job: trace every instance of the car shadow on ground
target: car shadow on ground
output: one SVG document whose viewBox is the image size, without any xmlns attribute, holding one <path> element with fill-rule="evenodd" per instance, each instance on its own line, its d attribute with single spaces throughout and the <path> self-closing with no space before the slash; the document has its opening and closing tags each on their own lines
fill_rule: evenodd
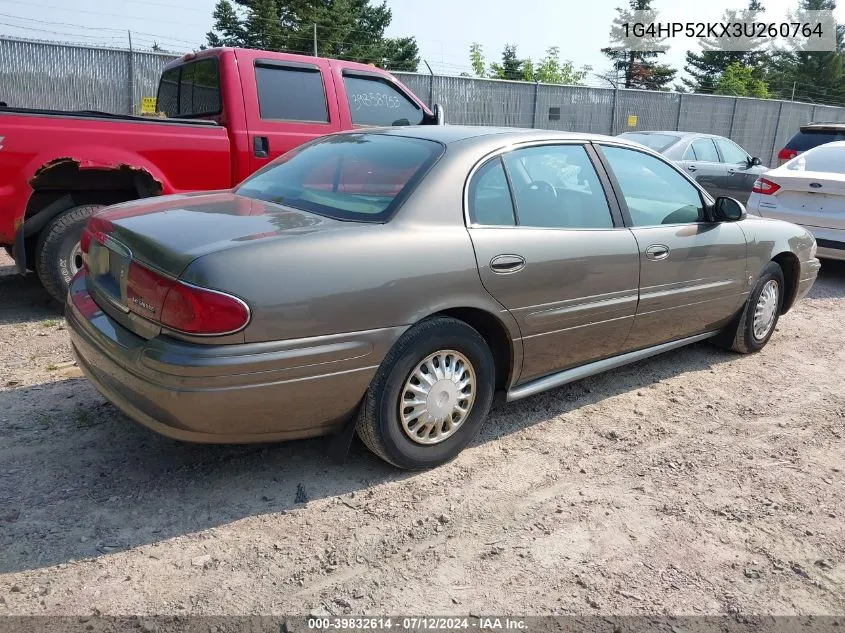
<svg viewBox="0 0 845 633">
<path fill-rule="evenodd" d="M 327 439 L 290 442 L 273 445 L 223 446 L 185 444 L 163 438 L 134 424 L 103 400 L 85 379 L 72 379 L 0 391 L 0 557 L 0 573 L 35 569 L 150 544 L 258 515 L 295 512 L 309 501 L 347 495 L 366 498 L 366 489 L 384 482 L 413 481 L 417 475 L 396 470 L 371 455 L 356 441 L 345 463 L 339 464 L 326 457 Z M 709 371 L 714 365 L 741 357 L 701 343 L 596 376 L 510 405 L 497 405 L 473 445 L 478 446 L 533 425 L 681 374 Z M 821 278 L 810 296 L 819 299 L 845 296 L 845 264 L 825 264 Z M 33 320 L 49 308 L 37 300 L 31 307 L 18 307 L 22 320 Z"/>
</svg>

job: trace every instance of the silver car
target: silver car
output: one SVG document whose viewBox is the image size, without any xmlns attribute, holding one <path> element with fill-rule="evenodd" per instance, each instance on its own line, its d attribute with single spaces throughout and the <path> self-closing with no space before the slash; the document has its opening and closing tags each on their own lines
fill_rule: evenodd
<svg viewBox="0 0 845 633">
<path fill-rule="evenodd" d="M 359 131 L 325 136 L 288 153 L 230 191 L 170 196 L 122 204 L 91 218 L 81 240 L 85 268 L 72 281 L 66 306 L 72 344 L 84 373 L 103 394 L 134 419 L 160 433 L 183 440 L 206 442 L 264 442 L 356 431 L 370 449 L 390 463 L 409 469 L 432 467 L 458 455 L 483 424 L 496 391 L 515 400 L 706 338 L 743 354 L 760 350 L 774 333 L 777 320 L 811 289 L 819 267 L 813 235 L 794 224 L 752 216 L 733 198 L 713 199 L 661 155 L 623 139 L 575 134 L 476 127 L 434 126 Z"/>
<path fill-rule="evenodd" d="M 662 154 L 680 166 L 714 197 L 725 196 L 732 197 L 744 203 L 748 200 L 755 182 L 759 176 L 768 169 L 759 158 L 753 157 L 740 146 L 727 138 L 709 134 L 668 131 L 645 131 L 641 132 L 627 132 L 617 136 L 646 146 Z"/>
</svg>

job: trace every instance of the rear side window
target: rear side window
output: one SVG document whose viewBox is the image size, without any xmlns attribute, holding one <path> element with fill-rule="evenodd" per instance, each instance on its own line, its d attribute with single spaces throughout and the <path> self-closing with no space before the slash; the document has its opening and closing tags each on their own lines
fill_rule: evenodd
<svg viewBox="0 0 845 633">
<path fill-rule="evenodd" d="M 357 133 L 325 136 L 289 152 L 266 168 L 246 180 L 235 192 L 239 195 L 262 200 L 338 219 L 365 222 L 383 222 L 389 218 L 444 150 L 441 144 L 427 140 L 378 134 L 363 134 Z"/>
<path fill-rule="evenodd" d="M 418 125 L 422 123 L 424 116 L 424 111 L 385 79 L 373 77 L 353 76 L 344 75 L 344 82 L 353 124 L 363 126 L 389 126 Z"/>
<path fill-rule="evenodd" d="M 799 152 L 803 152 L 823 144 L 835 141 L 845 140 L 845 130 L 815 130 L 810 129 L 800 131 L 791 138 L 785 148 Z"/>
<path fill-rule="evenodd" d="M 469 191 L 469 211 L 471 221 L 476 224 L 488 226 L 514 226 L 516 222 L 510 191 L 501 159 L 497 157 L 484 165 L 476 172 L 470 184 Z"/>
<path fill-rule="evenodd" d="M 264 119 L 325 123 L 329 120 L 322 74 L 318 68 L 303 68 L 272 65 L 258 62 L 255 69 L 259 103 L 260 117 Z"/>
<path fill-rule="evenodd" d="M 707 138 L 703 139 L 698 139 L 692 143 L 691 148 L 694 157 L 693 160 L 705 162 L 712 162 L 716 163 L 720 162 L 719 157 L 712 139 Z"/>
<path fill-rule="evenodd" d="M 186 118 L 208 116 L 219 114 L 221 107 L 219 72 L 217 60 L 212 58 L 188 63 L 168 70 L 162 74 L 157 99 L 157 110 L 164 113 L 171 118 Z"/>
<path fill-rule="evenodd" d="M 820 146 L 801 154 L 786 165 L 786 168 L 793 171 L 804 171 L 823 172 L 845 174 L 845 147 L 840 146 L 838 147 Z"/>
</svg>

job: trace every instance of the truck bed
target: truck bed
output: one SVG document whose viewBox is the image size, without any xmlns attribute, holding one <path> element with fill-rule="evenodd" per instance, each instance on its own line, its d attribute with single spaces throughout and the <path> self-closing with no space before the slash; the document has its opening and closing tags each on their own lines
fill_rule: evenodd
<svg viewBox="0 0 845 633">
<path fill-rule="evenodd" d="M 36 116 L 81 118 L 103 120 L 131 121 L 149 123 L 149 122 L 170 124 L 211 126 L 215 127 L 219 125 L 214 121 L 206 119 L 172 118 L 163 118 L 109 113 L 91 110 L 82 110 L 74 111 L 30 108 L 22 108 L 4 106 L 0 108 L 0 115 L 7 114 L 30 115 Z"/>
</svg>

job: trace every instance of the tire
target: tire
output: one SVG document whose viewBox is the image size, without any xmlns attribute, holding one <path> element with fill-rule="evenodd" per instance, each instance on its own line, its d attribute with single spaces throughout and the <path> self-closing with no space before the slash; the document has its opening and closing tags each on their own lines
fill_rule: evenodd
<svg viewBox="0 0 845 633">
<path fill-rule="evenodd" d="M 774 262 L 769 262 L 763 270 L 748 298 L 742 311 L 732 325 L 726 329 L 718 342 L 723 346 L 740 353 L 747 354 L 759 351 L 766 345 L 774 332 L 782 309 L 785 284 L 783 272 L 780 266 Z M 768 323 L 765 332 L 755 331 L 755 316 L 759 306 L 765 315 L 765 305 L 773 300 L 768 291 L 764 297 L 764 289 L 775 288 L 776 294 L 774 301 L 774 312 L 770 320 L 762 319 Z"/>
<path fill-rule="evenodd" d="M 492 403 L 495 381 L 495 364 L 491 350 L 481 335 L 473 328 L 461 321 L 445 317 L 433 317 L 417 324 L 408 330 L 393 347 L 382 363 L 365 396 L 356 421 L 357 434 L 371 451 L 392 465 L 409 470 L 420 470 L 434 467 L 452 460 L 468 445 L 483 424 Z M 434 389 L 429 397 L 434 412 L 450 411 L 445 419 L 457 419 L 458 424 L 443 422 L 439 427 L 443 434 L 432 439 L 437 430 L 419 435 L 420 429 L 426 426 L 424 416 L 405 425 L 400 414 L 400 398 L 412 395 L 405 387 L 414 372 L 423 371 L 423 362 L 437 352 L 454 352 L 432 360 L 430 367 L 458 367 L 454 388 L 445 377 L 434 382 L 442 386 L 443 401 L 432 400 Z M 471 378 L 474 372 L 474 385 L 464 393 L 457 382 Z M 451 408 L 456 401 L 468 410 L 463 418 Z M 405 412 L 415 407 L 404 407 Z M 410 437 L 416 431 L 417 439 Z"/>
<path fill-rule="evenodd" d="M 76 249 L 87 221 L 102 205 L 91 204 L 78 206 L 64 212 L 50 222 L 40 233 L 35 249 L 35 257 L 34 268 L 43 286 L 52 297 L 60 303 L 64 303 L 70 281 L 80 265 L 79 261 L 73 261 L 77 258 Z"/>
</svg>

